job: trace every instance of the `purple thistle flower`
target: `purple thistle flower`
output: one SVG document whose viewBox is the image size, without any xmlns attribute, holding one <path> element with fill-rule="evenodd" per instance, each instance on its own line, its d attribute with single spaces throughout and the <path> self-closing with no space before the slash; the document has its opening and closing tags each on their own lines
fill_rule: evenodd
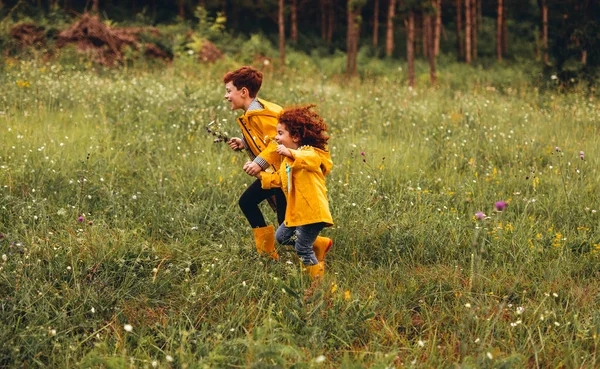
<svg viewBox="0 0 600 369">
<path fill-rule="evenodd" d="M 501 211 L 502 211 L 506 208 L 508 204 L 506 202 L 502 201 L 499 201 L 495 203 L 495 206 L 496 210 Z"/>
<path fill-rule="evenodd" d="M 477 220 L 481 220 L 485 219 L 486 215 L 482 212 L 480 211 L 476 213 L 475 212 L 475 217 Z"/>
<path fill-rule="evenodd" d="M 365 156 L 365 152 L 363 150 L 361 153 L 361 156 Z"/>
<path fill-rule="evenodd" d="M 584 160 L 584 151 L 580 151 L 579 156 L 580 159 L 583 160 Z"/>
<path fill-rule="evenodd" d="M 84 217 L 83 216 L 79 216 L 77 220 L 79 222 L 83 222 L 84 221 Z"/>
<path fill-rule="evenodd" d="M 556 152 L 560 152 L 562 150 L 557 146 L 556 145 L 555 150 Z"/>
</svg>

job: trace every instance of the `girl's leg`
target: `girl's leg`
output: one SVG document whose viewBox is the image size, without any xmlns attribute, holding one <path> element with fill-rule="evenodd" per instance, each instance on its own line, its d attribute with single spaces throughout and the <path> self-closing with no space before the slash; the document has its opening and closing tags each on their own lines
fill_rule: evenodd
<svg viewBox="0 0 600 369">
<path fill-rule="evenodd" d="M 286 227 L 282 222 L 277 230 L 275 237 L 278 243 L 282 245 L 294 245 L 295 239 L 294 241 L 294 236 L 296 232 L 296 227 Z"/>
<path fill-rule="evenodd" d="M 324 228 L 325 224 L 323 223 L 315 223 L 297 227 L 297 238 L 295 244 L 295 248 L 298 255 L 302 261 L 305 266 L 310 266 L 319 263 L 313 251 L 313 245 L 320 231 Z"/>
<path fill-rule="evenodd" d="M 286 207 L 287 203 L 285 195 L 281 189 L 278 188 L 274 190 L 276 199 L 276 205 L 278 224 L 281 224 L 280 225 L 284 223 L 285 217 Z"/>
<path fill-rule="evenodd" d="M 251 184 L 241 196 L 239 200 L 239 205 L 242 211 L 249 222 L 252 228 L 259 228 L 266 227 L 266 223 L 258 205 L 270 196 L 272 196 L 274 192 L 273 190 L 266 190 L 262 189 L 260 180 L 257 180 Z"/>
</svg>

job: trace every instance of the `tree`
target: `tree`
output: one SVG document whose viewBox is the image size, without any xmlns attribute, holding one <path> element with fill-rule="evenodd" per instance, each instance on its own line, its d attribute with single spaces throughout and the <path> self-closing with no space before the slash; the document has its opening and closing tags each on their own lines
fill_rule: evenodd
<svg viewBox="0 0 600 369">
<path fill-rule="evenodd" d="M 497 60 L 500 61 L 502 60 L 502 41 L 503 19 L 503 0 L 498 0 L 497 7 L 497 13 L 496 44 L 496 48 Z"/>
<path fill-rule="evenodd" d="M 185 0 L 178 0 L 178 15 L 181 19 L 185 19 L 185 14 L 186 16 L 185 9 Z"/>
<path fill-rule="evenodd" d="M 541 8 L 542 12 L 542 40 L 543 58 L 544 65 L 548 65 L 549 60 L 548 55 L 548 9 L 547 5 L 546 0 L 542 0 Z"/>
<path fill-rule="evenodd" d="M 470 10 L 471 0 L 465 0 L 465 62 L 470 65 L 471 61 L 471 21 Z"/>
<path fill-rule="evenodd" d="M 376 46 L 378 45 L 379 23 L 379 0 L 375 0 L 374 6 L 373 23 L 373 45 Z"/>
<path fill-rule="evenodd" d="M 321 0 L 319 1 L 320 5 L 320 10 L 321 30 L 321 36 L 324 41 L 327 37 L 327 16 L 326 9 L 327 11 L 326 4 L 326 0 Z"/>
<path fill-rule="evenodd" d="M 477 57 L 477 5 L 478 1 L 476 0 L 472 0 L 471 7 L 471 35 L 472 39 L 471 40 L 472 60 L 475 60 Z"/>
<path fill-rule="evenodd" d="M 278 2 L 279 6 L 278 11 L 278 19 L 279 41 L 280 61 L 282 67 L 285 66 L 285 30 L 284 7 L 284 0 L 279 0 Z"/>
<path fill-rule="evenodd" d="M 439 53 L 440 45 L 440 37 L 442 25 L 442 17 L 441 19 L 442 11 L 442 0 L 434 0 L 433 4 L 435 12 L 434 34 L 433 45 L 434 51 L 434 55 L 437 57 Z"/>
<path fill-rule="evenodd" d="M 357 56 L 358 50 L 359 30 L 361 19 L 361 12 L 364 2 L 360 0 L 347 0 L 347 68 L 346 70 L 347 74 L 351 76 L 356 74 L 357 70 Z"/>
<path fill-rule="evenodd" d="M 291 9 L 291 38 L 294 43 L 297 43 L 298 39 L 298 35 L 297 16 L 297 0 L 292 0 Z"/>
<path fill-rule="evenodd" d="M 388 12 L 387 16 L 386 39 L 386 56 L 390 57 L 392 55 L 394 47 L 394 24 L 393 20 L 395 15 L 396 0 L 389 0 Z"/>
<path fill-rule="evenodd" d="M 409 86 L 415 88 L 415 71 L 414 64 L 415 54 L 414 50 L 415 42 L 415 15 L 413 10 L 409 8 L 407 18 L 407 41 L 406 45 L 407 49 L 407 58 L 408 80 Z"/>
<path fill-rule="evenodd" d="M 461 0 L 456 0 L 456 7 L 457 13 L 456 17 L 457 35 L 458 58 L 460 61 L 463 56 L 464 58 L 464 46 L 462 32 L 462 11 Z"/>
</svg>

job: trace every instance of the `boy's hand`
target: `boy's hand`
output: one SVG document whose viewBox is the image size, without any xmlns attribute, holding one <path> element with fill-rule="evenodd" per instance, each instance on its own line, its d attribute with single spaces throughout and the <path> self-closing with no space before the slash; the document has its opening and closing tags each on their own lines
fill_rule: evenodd
<svg viewBox="0 0 600 369">
<path fill-rule="evenodd" d="M 233 150 L 240 150 L 244 148 L 243 144 L 241 139 L 236 137 L 232 137 L 227 143 Z"/>
<path fill-rule="evenodd" d="M 286 157 L 291 158 L 292 156 L 292 155 L 289 149 L 283 145 L 278 145 L 276 149 L 276 152 L 281 155 Z"/>
<path fill-rule="evenodd" d="M 244 164 L 243 169 L 248 175 L 255 176 L 259 175 L 262 170 L 261 166 L 254 162 L 250 161 L 249 161 Z"/>
</svg>

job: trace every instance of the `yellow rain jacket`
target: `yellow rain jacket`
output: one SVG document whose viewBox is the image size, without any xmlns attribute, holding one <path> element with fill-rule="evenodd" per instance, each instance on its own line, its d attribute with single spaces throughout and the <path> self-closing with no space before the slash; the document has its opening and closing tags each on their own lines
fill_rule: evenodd
<svg viewBox="0 0 600 369">
<path fill-rule="evenodd" d="M 246 112 L 238 118 L 238 123 L 242 131 L 245 140 L 249 148 L 255 157 L 259 156 L 278 170 L 281 162 L 281 157 L 276 151 L 277 144 L 274 139 L 277 133 L 276 128 L 278 121 L 278 116 L 282 110 L 282 106 L 260 99 L 257 100 L 263 105 L 264 109 L 260 110 L 253 110 Z"/>
<path fill-rule="evenodd" d="M 293 158 L 284 157 L 277 173 L 261 172 L 261 185 L 263 189 L 282 188 L 287 200 L 287 205 L 284 224 L 291 227 L 323 222 L 329 226 L 333 225 L 332 217 L 330 212 L 325 181 L 325 176 L 332 168 L 332 161 L 329 151 L 309 146 L 302 146 L 296 150 L 290 149 Z"/>
</svg>

